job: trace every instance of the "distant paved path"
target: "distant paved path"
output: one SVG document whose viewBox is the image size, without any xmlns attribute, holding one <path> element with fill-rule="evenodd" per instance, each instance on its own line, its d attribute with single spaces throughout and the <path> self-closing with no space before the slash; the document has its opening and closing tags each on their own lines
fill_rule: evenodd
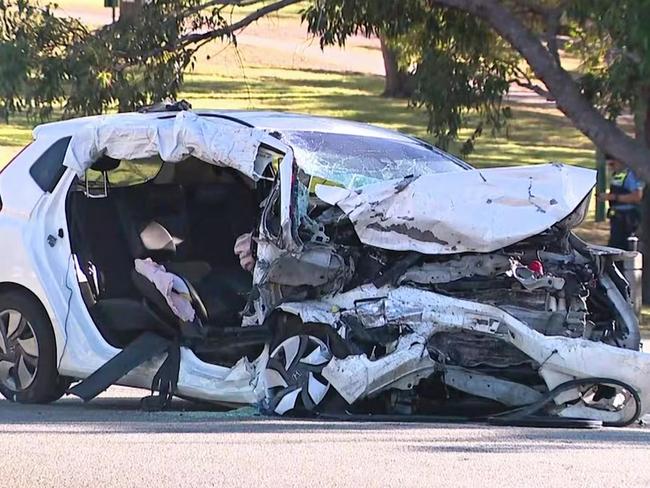
<svg viewBox="0 0 650 488">
<path fill-rule="evenodd" d="M 160 413 L 145 413 L 137 410 L 140 393 L 114 387 L 101 398 L 86 406 L 70 398 L 50 406 L 19 406 L 0 401 L 0 441 L 4 454 L 0 469 L 0 477 L 5 487 L 165 487 L 239 486 L 244 487 L 386 487 L 514 487 L 650 487 L 650 428 L 606 429 L 595 431 L 550 430 L 488 427 L 479 425 L 450 425 L 333 423 L 273 420 L 253 417 L 252 410 L 234 415 L 218 412 L 180 411 Z"/>
</svg>

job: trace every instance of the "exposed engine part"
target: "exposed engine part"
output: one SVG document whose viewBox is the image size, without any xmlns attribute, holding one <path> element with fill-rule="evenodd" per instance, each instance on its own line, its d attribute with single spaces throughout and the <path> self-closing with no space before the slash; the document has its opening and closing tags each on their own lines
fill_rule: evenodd
<svg viewBox="0 0 650 488">
<path fill-rule="evenodd" d="M 352 262 L 348 262 L 330 246 L 319 245 L 306 246 L 299 257 L 290 253 L 283 254 L 271 263 L 268 270 L 268 280 L 276 284 L 295 287 L 309 285 L 307 286 L 320 287 L 329 283 L 329 290 L 340 289 L 354 271 L 354 266 Z"/>
<path fill-rule="evenodd" d="M 511 269 L 511 261 L 508 256 L 497 254 L 488 254 L 486 255 L 464 255 L 457 258 L 441 262 L 428 262 L 416 267 L 412 267 L 401 276 L 399 283 L 410 282 L 416 284 L 429 285 L 452 282 L 464 278 L 469 278 L 477 276 L 484 277 L 490 277 L 505 273 Z"/>
<path fill-rule="evenodd" d="M 445 357 L 445 362 L 449 364 L 469 368 L 473 368 L 481 366 L 504 367 L 522 365 L 533 365 L 534 363 L 531 359 L 519 350 L 508 343 L 491 335 L 480 334 L 463 331 L 442 331 L 432 335 L 427 342 L 430 352 L 442 353 Z"/>
<path fill-rule="evenodd" d="M 606 274 L 601 277 L 601 284 L 605 287 L 608 298 L 614 303 L 618 312 L 618 317 L 621 324 L 624 329 L 621 342 L 624 346 L 632 349 L 636 349 L 640 341 L 640 335 L 638 325 L 638 319 L 635 314 L 630 302 L 626 300 L 609 275 Z"/>
<path fill-rule="evenodd" d="M 510 272 L 514 278 L 528 290 L 535 290 L 543 288 L 547 289 L 560 290 L 564 287 L 565 281 L 563 278 L 545 274 L 539 274 L 527 267 L 514 262 L 513 263 Z"/>
<path fill-rule="evenodd" d="M 586 309 L 579 311 L 545 311 L 533 310 L 515 306 L 503 305 L 502 308 L 512 315 L 528 325 L 535 330 L 545 335 L 552 336 L 579 337 L 583 337 L 585 333 L 586 321 L 587 313 Z"/>
</svg>

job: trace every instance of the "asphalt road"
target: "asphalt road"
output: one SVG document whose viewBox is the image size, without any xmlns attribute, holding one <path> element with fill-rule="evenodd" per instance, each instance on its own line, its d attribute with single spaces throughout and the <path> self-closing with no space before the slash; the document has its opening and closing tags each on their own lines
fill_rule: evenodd
<svg viewBox="0 0 650 488">
<path fill-rule="evenodd" d="M 313 422 L 257 418 L 253 409 L 232 412 L 198 411 L 194 405 L 179 401 L 174 412 L 146 413 L 138 409 L 141 392 L 120 388 L 113 388 L 87 406 L 76 400 L 66 399 L 49 406 L 22 406 L 0 401 L 0 442 L 4 453 L 0 468 L 0 479 L 5 487 L 200 487 L 214 486 L 269 487 L 273 486 L 318 487 L 350 486 L 361 487 L 518 487 L 650 487 L 650 427 L 587 431 L 493 427 L 480 425 Z"/>
</svg>

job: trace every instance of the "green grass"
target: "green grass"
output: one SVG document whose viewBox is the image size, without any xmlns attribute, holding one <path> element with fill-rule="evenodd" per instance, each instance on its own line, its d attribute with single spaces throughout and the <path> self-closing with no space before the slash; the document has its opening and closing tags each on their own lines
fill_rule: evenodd
<svg viewBox="0 0 650 488">
<path fill-rule="evenodd" d="M 0 123 L 0 169 L 23 147 L 32 139 L 32 125 L 23 117 L 11 118 L 10 124 Z"/>
</svg>

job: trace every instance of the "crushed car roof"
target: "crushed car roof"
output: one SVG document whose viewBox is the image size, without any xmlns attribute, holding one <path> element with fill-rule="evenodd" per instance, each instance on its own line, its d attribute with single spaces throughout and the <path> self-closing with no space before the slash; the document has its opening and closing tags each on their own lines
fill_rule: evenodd
<svg viewBox="0 0 650 488">
<path fill-rule="evenodd" d="M 413 143 L 414 139 L 398 132 L 347 120 L 279 112 L 262 112 L 198 110 L 196 111 L 129 113 L 85 117 L 50 123 L 37 126 L 33 132 L 34 138 L 55 139 L 68 136 L 73 136 L 64 163 L 81 175 L 99 156 L 106 155 L 119 159 L 133 159 L 159 155 L 167 162 L 178 162 L 192 155 L 211 164 L 232 167 L 254 179 L 259 177 L 255 170 L 254 163 L 260 144 L 266 141 L 273 147 L 280 147 L 286 152 L 287 146 L 268 134 L 273 131 L 317 131 L 323 133 L 353 135 Z"/>
<path fill-rule="evenodd" d="M 80 175 L 103 155 L 118 159 L 139 159 L 159 155 L 165 162 L 178 162 L 193 156 L 210 164 L 234 168 L 254 180 L 260 178 L 255 165 L 260 145 L 265 144 L 286 153 L 290 151 L 288 147 L 262 130 L 227 119 L 204 117 L 188 110 L 174 113 L 158 114 L 125 114 L 80 119 L 76 122 L 62 122 L 38 127 L 33 131 L 36 139 L 42 134 L 63 136 L 72 135 L 64 160 L 64 165 L 72 169 Z"/>
<path fill-rule="evenodd" d="M 218 117 L 222 120 L 238 121 L 243 124 L 266 130 L 282 130 L 311 131 L 316 129 L 320 132 L 359 135 L 409 141 L 414 139 L 399 132 L 374 126 L 369 124 L 342 119 L 284 112 L 268 111 L 242 111 L 220 110 L 205 110 L 201 109 L 188 112 L 207 117 Z M 97 124 L 110 120 L 112 124 L 129 123 L 134 119 L 145 120 L 167 119 L 175 116 L 178 112 L 161 112 L 141 113 L 133 112 L 83 117 L 42 124 L 36 127 L 33 132 L 34 138 L 72 135 L 83 126 L 90 124 Z"/>
</svg>

